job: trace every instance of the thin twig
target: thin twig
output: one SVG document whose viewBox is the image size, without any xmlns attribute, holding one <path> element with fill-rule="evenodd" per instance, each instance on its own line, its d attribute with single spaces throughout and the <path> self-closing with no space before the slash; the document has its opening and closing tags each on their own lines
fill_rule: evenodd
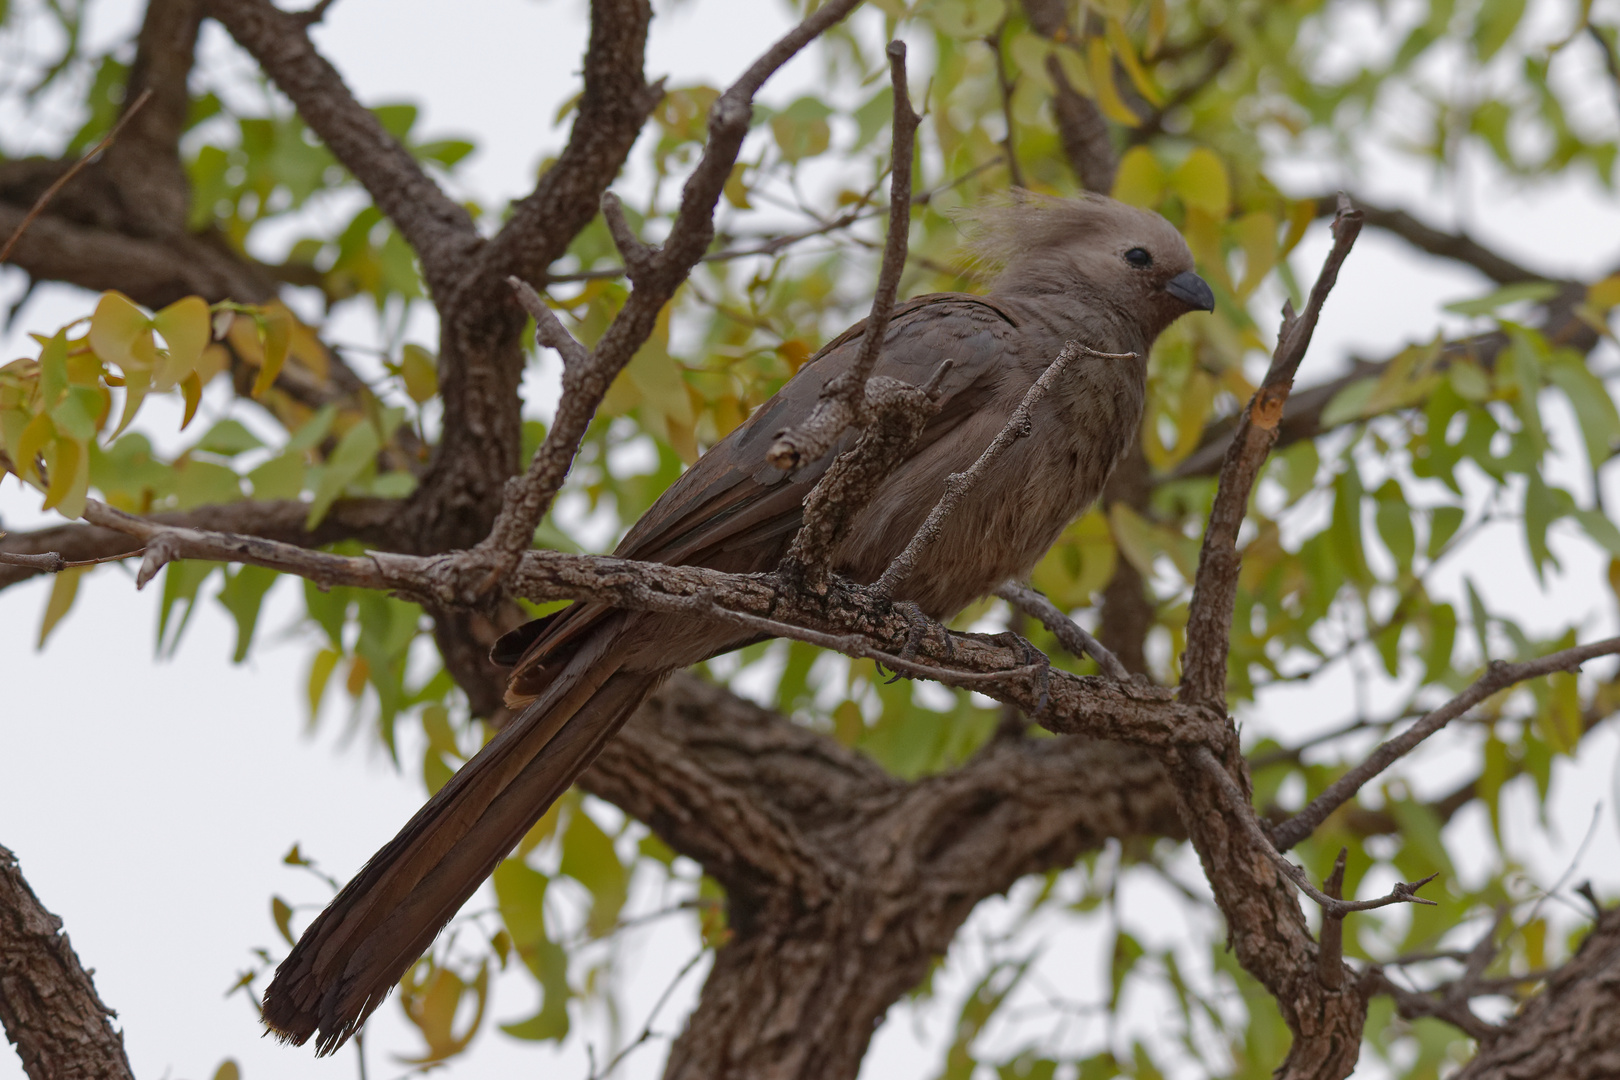
<svg viewBox="0 0 1620 1080">
<path fill-rule="evenodd" d="M 891 596 L 894 590 L 914 569 L 923 552 L 939 538 L 945 523 L 970 491 L 987 475 L 993 463 L 1015 443 L 1032 434 L 1032 411 L 1070 364 L 1081 356 L 1113 362 L 1123 362 L 1137 359 L 1135 353 L 1115 354 L 1099 352 L 1071 340 L 1030 388 L 1003 428 L 968 469 L 947 477 L 944 492 L 908 545 L 871 587 L 878 596 Z"/>
<path fill-rule="evenodd" d="M 1334 243 L 1302 313 L 1296 316 L 1290 303 L 1285 303 L 1281 330 L 1268 372 L 1242 414 L 1222 466 L 1218 488 L 1203 540 L 1188 618 L 1181 695 L 1183 702 L 1224 706 L 1231 626 L 1241 562 L 1236 543 L 1255 479 L 1277 437 L 1277 428 L 1298 368 L 1303 359 L 1323 305 L 1360 230 L 1363 217 L 1343 197 L 1333 225 Z"/>
<path fill-rule="evenodd" d="M 1435 902 L 1415 895 L 1417 890 L 1439 875 L 1433 874 L 1414 882 L 1398 882 L 1389 894 L 1372 900 L 1348 901 L 1332 896 L 1314 886 L 1303 868 L 1287 859 L 1265 834 L 1250 803 L 1236 782 L 1206 744 L 1191 748 L 1190 755 L 1194 762 L 1217 782 L 1228 804 L 1229 819 L 1234 818 L 1256 849 L 1270 860 L 1295 887 L 1317 903 L 1326 916 L 1340 917 L 1353 912 L 1372 910 L 1403 903 L 1436 906 Z"/>
<path fill-rule="evenodd" d="M 883 346 L 907 258 L 910 223 L 912 160 L 919 118 L 911 106 L 907 84 L 906 51 L 903 42 L 893 41 L 887 47 L 894 96 L 889 224 L 877 286 L 856 357 L 851 367 L 827 382 L 809 418 L 797 426 L 777 432 L 765 458 L 777 468 L 788 469 L 819 460 L 850 426 L 869 424 L 871 417 L 866 401 L 866 385 Z"/>
<path fill-rule="evenodd" d="M 153 90 L 147 89 L 125 110 L 114 125 L 98 143 L 82 156 L 41 194 L 0 250 L 0 265 L 5 262 L 24 233 L 61 190 L 99 155 L 110 146 L 125 127 L 153 96 Z"/>
<path fill-rule="evenodd" d="M 1012 108 L 1013 80 L 1009 77 L 1002 49 L 1002 41 L 1007 24 L 1004 20 L 993 36 L 986 38 L 985 43 L 992 51 L 995 58 L 996 73 L 1000 92 L 1005 132 L 1003 143 L 1011 187 L 1025 188 L 1026 184 L 1015 151 L 1016 139 L 1015 126 Z"/>
<path fill-rule="evenodd" d="M 1014 581 L 1008 581 L 998 588 L 995 595 L 1006 601 L 1016 609 L 1035 618 L 1058 638 L 1063 647 L 1076 657 L 1089 657 L 1096 661 L 1105 676 L 1116 681 L 1130 681 L 1130 673 L 1112 652 L 1067 615 L 1048 598 L 1033 588 Z"/>
<path fill-rule="evenodd" d="M 463 601 L 470 603 L 489 595 L 516 567 L 569 471 L 587 430 L 612 382 L 652 332 L 658 315 L 707 250 L 714 237 L 714 210 L 748 131 L 754 93 L 777 69 L 856 6 L 859 0 L 829 0 L 774 44 L 715 101 L 709 113 L 709 137 L 699 160 L 683 187 L 680 207 L 666 242 L 656 252 L 635 239 L 621 217 L 612 221 L 616 204 L 609 200 L 610 227 L 632 265 L 636 288 L 593 347 L 587 350 L 552 316 L 539 314 L 543 305 L 519 288 L 517 294 L 537 320 L 537 338 L 564 355 L 563 392 L 555 417 L 526 474 L 507 482 L 502 507 L 488 536 L 475 548 L 484 563 L 462 584 Z"/>
<path fill-rule="evenodd" d="M 1491 662 L 1484 674 L 1462 693 L 1420 719 L 1407 730 L 1380 745 L 1367 759 L 1332 783 L 1306 807 L 1273 830 L 1273 838 L 1279 850 L 1285 851 L 1311 834 L 1336 809 L 1350 800 L 1364 785 L 1447 724 L 1492 695 L 1519 682 L 1560 671 L 1575 671 L 1585 660 L 1620 653 L 1620 636 L 1556 652 L 1540 658 L 1520 663 Z"/>
<path fill-rule="evenodd" d="M 703 263 L 717 263 L 757 256 L 773 256 L 795 244 L 845 229 L 858 222 L 887 213 L 885 209 L 870 208 L 864 196 L 854 207 L 811 228 L 799 232 L 759 237 L 750 242 L 706 254 L 699 261 Z M 955 188 L 1000 165 L 1004 157 L 998 155 L 977 165 L 951 180 L 912 196 L 911 204 L 913 208 L 929 205 L 933 198 Z M 621 265 L 563 274 L 547 274 L 544 279 L 546 285 L 618 279 L 627 275 L 627 268 Z"/>
<path fill-rule="evenodd" d="M 1338 989 L 1343 983 L 1344 970 L 1342 949 L 1343 929 L 1343 916 L 1324 911 L 1322 924 L 1319 935 L 1318 976 L 1323 985 L 1331 989 Z M 1335 900 L 1343 900 L 1343 885 L 1347 862 L 1347 849 L 1341 848 L 1331 872 L 1324 881 L 1323 892 Z"/>
<path fill-rule="evenodd" d="M 69 560 L 56 552 L 36 554 L 25 554 L 0 551 L 0 564 L 23 566 L 46 573 L 58 573 L 70 569 L 86 567 L 123 560 L 144 554 L 145 548 L 138 548 L 125 552 L 91 559 Z"/>
<path fill-rule="evenodd" d="M 622 1060 L 635 1049 L 653 1037 L 652 1026 L 659 1012 L 688 973 L 709 953 L 709 949 L 700 949 L 677 973 L 653 1006 L 639 1035 L 625 1046 L 609 1061 L 601 1073 L 597 1073 L 593 1065 L 588 1076 L 588 1080 L 607 1080 Z"/>
</svg>

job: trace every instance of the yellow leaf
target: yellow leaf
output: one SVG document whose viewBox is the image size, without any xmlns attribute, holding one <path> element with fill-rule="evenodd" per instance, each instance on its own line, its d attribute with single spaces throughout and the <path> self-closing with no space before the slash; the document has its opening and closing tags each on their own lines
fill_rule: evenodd
<svg viewBox="0 0 1620 1080">
<path fill-rule="evenodd" d="M 211 343 L 204 350 L 197 364 L 196 371 L 200 385 L 206 386 L 216 376 L 228 368 L 230 360 L 228 350 L 216 343 Z"/>
<path fill-rule="evenodd" d="M 151 371 L 157 357 L 151 331 L 152 322 L 134 303 L 121 293 L 110 291 L 103 294 L 91 319 L 88 340 L 91 347 L 100 358 L 119 367 L 127 375 L 136 370 Z"/>
<path fill-rule="evenodd" d="M 1163 100 L 1147 71 L 1143 68 L 1121 22 L 1115 18 L 1108 18 L 1106 26 L 1107 40 L 1114 54 L 1125 69 L 1137 91 L 1153 105 L 1160 106 Z"/>
<path fill-rule="evenodd" d="M 1285 257 L 1291 253 L 1303 237 L 1309 226 L 1316 218 L 1315 204 L 1310 200 L 1301 200 L 1290 203 L 1288 211 L 1288 231 L 1280 247 L 1279 258 Z"/>
<path fill-rule="evenodd" d="M 115 438 L 122 433 L 135 416 L 150 387 L 150 373 L 143 371 L 129 373 L 124 380 L 124 405 L 119 423 L 112 437 Z"/>
<path fill-rule="evenodd" d="M 1106 41 L 1100 37 L 1093 37 L 1088 40 L 1086 53 L 1087 65 L 1096 101 L 1100 109 L 1107 118 L 1134 128 L 1140 123 L 1139 119 L 1128 107 L 1120 96 L 1114 80 L 1112 65 L 1112 55 Z"/>
<path fill-rule="evenodd" d="M 1620 274 L 1614 274 L 1594 283 L 1587 289 L 1586 300 L 1587 305 L 1603 313 L 1620 304 Z"/>
<path fill-rule="evenodd" d="M 288 313 L 271 311 L 262 317 L 259 327 L 262 338 L 263 360 L 251 391 L 251 397 L 260 397 L 273 385 L 287 358 L 292 319 Z"/>
<path fill-rule="evenodd" d="M 1146 146 L 1136 146 L 1127 151 L 1122 158 L 1117 172 L 1112 196 L 1120 201 L 1146 208 L 1156 207 L 1163 200 L 1166 180 L 1163 169 L 1151 151 Z"/>
<path fill-rule="evenodd" d="M 345 682 L 345 688 L 351 697 L 357 698 L 362 694 L 369 676 L 369 663 L 363 656 L 355 656 L 351 662 Z"/>
<path fill-rule="evenodd" d="M 23 429 L 14 449 L 14 464 L 18 468 L 20 479 L 41 487 L 43 483 L 36 466 L 36 458 L 56 436 L 56 429 L 49 416 L 43 412 L 35 415 Z"/>
<path fill-rule="evenodd" d="M 237 1063 L 232 1059 L 227 1058 L 219 1065 L 212 1080 L 241 1080 L 241 1070 Z"/>
<path fill-rule="evenodd" d="M 419 405 L 435 397 L 438 389 L 435 356 L 419 345 L 407 344 L 402 348 L 401 373 L 408 396 Z"/>
<path fill-rule="evenodd" d="M 1270 214 L 1263 211 L 1255 211 L 1243 216 L 1231 227 L 1245 255 L 1244 275 L 1236 290 L 1239 300 L 1245 300 L 1274 267 L 1278 254 L 1276 241 L 1278 224 Z"/>
<path fill-rule="evenodd" d="M 70 518 L 79 518 L 83 513 L 88 486 L 89 458 L 87 448 L 82 444 L 66 437 L 58 437 L 46 452 L 50 470 L 49 483 L 42 509 L 53 509 Z"/>
<path fill-rule="evenodd" d="M 201 382 L 196 372 L 192 372 L 187 374 L 181 384 L 181 388 L 185 403 L 185 409 L 181 427 L 182 431 L 186 429 L 195 417 L 200 402 L 201 390 Z"/>
<path fill-rule="evenodd" d="M 1013 36 L 1007 46 L 1008 53 L 1024 77 L 1035 82 L 1048 98 L 1055 90 L 1047 65 L 1047 59 L 1053 54 L 1055 47 L 1051 41 L 1032 32 L 1025 32 Z"/>
<path fill-rule="evenodd" d="M 1230 204 L 1230 186 L 1225 168 L 1219 158 L 1210 149 L 1199 147 L 1193 150 L 1171 178 L 1172 187 L 1189 207 L 1201 210 L 1217 220 L 1226 218 Z"/>
<path fill-rule="evenodd" d="M 154 389 L 167 391 L 194 371 L 211 337 L 211 321 L 208 306 L 200 297 L 189 296 L 165 307 L 153 316 L 151 324 L 163 337 L 168 346 L 168 357 L 158 364 L 153 380 Z"/>
<path fill-rule="evenodd" d="M 734 164 L 724 186 L 724 193 L 727 200 L 735 207 L 742 209 L 752 209 L 748 197 L 748 189 L 743 179 L 743 175 L 747 167 L 744 163 L 740 162 Z"/>
<path fill-rule="evenodd" d="M 76 597 L 81 577 L 88 567 L 77 567 L 62 571 L 55 576 L 43 616 L 37 647 L 42 648 L 51 632 L 70 609 Z"/>
<path fill-rule="evenodd" d="M 1151 59 L 1157 54 L 1168 30 L 1169 17 L 1166 0 L 1151 0 L 1149 8 L 1147 37 L 1143 55 Z"/>
</svg>

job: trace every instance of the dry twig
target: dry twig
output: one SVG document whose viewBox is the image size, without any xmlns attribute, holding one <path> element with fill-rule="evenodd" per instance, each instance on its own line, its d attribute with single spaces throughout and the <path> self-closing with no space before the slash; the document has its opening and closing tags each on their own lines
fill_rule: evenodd
<svg viewBox="0 0 1620 1080">
<path fill-rule="evenodd" d="M 29 227 L 63 188 L 99 155 L 110 146 L 125 127 L 153 97 L 153 91 L 149 89 L 144 91 L 122 114 L 106 135 L 51 184 L 36 200 L 30 209 L 0 249 L 0 264 L 5 263 L 15 246 Z"/>
<path fill-rule="evenodd" d="M 1534 660 L 1519 663 L 1491 662 L 1485 673 L 1465 691 L 1420 719 L 1404 732 L 1380 745 L 1363 761 L 1336 780 L 1301 811 L 1272 830 L 1277 848 L 1285 851 L 1311 834 L 1333 811 L 1351 799 L 1368 782 L 1436 732 L 1486 698 L 1516 683 L 1560 671 L 1576 671 L 1583 662 L 1600 656 L 1620 654 L 1620 636 L 1562 650 Z"/>
</svg>

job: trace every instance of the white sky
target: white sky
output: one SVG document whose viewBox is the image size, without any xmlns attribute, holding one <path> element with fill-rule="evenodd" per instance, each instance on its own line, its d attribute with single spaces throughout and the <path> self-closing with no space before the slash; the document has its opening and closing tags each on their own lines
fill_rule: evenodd
<svg viewBox="0 0 1620 1080">
<path fill-rule="evenodd" d="M 347 877 L 419 804 L 419 781 L 397 775 L 363 737 L 347 744 L 331 697 L 321 732 L 306 736 L 303 699 L 309 641 L 284 632 L 297 618 L 296 590 L 284 582 L 271 594 L 251 661 L 229 666 L 235 628 L 219 606 L 203 600 L 177 658 L 153 663 L 156 596 L 135 594 L 128 574 L 114 567 L 88 577 L 75 610 L 44 652 L 33 651 L 48 583 L 39 581 L 0 594 L 0 673 L 7 705 L 0 717 L 0 843 L 13 848 L 45 906 L 60 915 L 105 1000 L 119 1011 L 138 1076 L 206 1079 L 225 1056 L 240 1061 L 248 1078 L 355 1076 L 352 1050 L 325 1062 L 261 1039 L 246 1001 L 222 997 L 255 946 L 275 941 L 267 901 L 272 892 L 313 903 L 324 887 L 278 862 L 295 840 L 339 877 Z M 566 137 L 550 120 L 574 89 L 585 27 L 576 4 L 562 0 L 486 0 L 478 5 L 412 0 L 339 0 L 314 36 L 365 103 L 412 100 L 424 108 L 418 131 L 431 136 L 471 135 L 481 148 L 467 171 L 468 192 L 489 207 L 527 190 L 537 161 Z M 1399 163 L 1378 158 L 1353 187 L 1372 199 L 1409 206 L 1437 223 L 1459 222 L 1529 265 L 1582 274 L 1620 261 L 1620 210 L 1591 183 L 1577 180 L 1525 193 L 1480 167 L 1466 171 L 1462 185 L 1440 188 Z M 1433 332 L 1438 304 L 1487 291 L 1479 277 L 1370 231 L 1363 236 L 1322 319 L 1302 380 L 1313 382 L 1355 352 L 1372 356 Z M 1611 896 L 1620 886 L 1620 839 L 1613 808 L 1617 742 L 1612 724 L 1584 744 L 1580 762 L 1558 764 L 1548 830 L 1514 827 L 1510 847 L 1545 883 L 1564 870 L 1600 802 L 1606 805 L 1577 877 L 1596 876 Z M 1448 576 L 1469 572 L 1495 606 L 1542 627 L 1591 610 L 1586 637 L 1615 633 L 1614 600 L 1593 589 L 1603 570 L 1591 545 L 1555 531 L 1554 549 L 1565 564 L 1544 589 L 1529 574 L 1516 527 L 1502 526 Z M 786 25 L 781 5 L 748 0 L 658 3 L 648 70 L 679 82 L 725 82 Z M 937 1071 L 979 944 L 1008 906 L 994 901 L 970 925 L 939 981 L 943 1008 L 898 1011 L 878 1034 L 864 1077 L 921 1077 Z M 1348 669 L 1271 698 L 1247 730 L 1308 731 L 1340 724 L 1354 695 Z M 629 985 L 626 1030 L 633 1032 L 695 945 L 683 927 L 667 921 L 628 936 L 643 970 Z M 578 1038 L 565 1053 L 490 1035 L 451 1076 L 508 1070 L 585 1077 L 589 1067 Z M 1083 928 L 1045 927 L 1043 976 L 1078 999 L 1094 999 L 1096 937 Z M 1131 881 L 1124 920 L 1146 940 L 1179 929 L 1151 884 Z M 85 294 L 43 286 L 25 310 L 19 329 L 53 328 L 87 310 Z M 370 1076 L 391 1078 L 402 1072 L 377 1049 L 412 1046 L 392 1001 L 373 1020 Z M 1448 788 L 1472 736 L 1459 732 L 1426 758 L 1418 781 L 1427 793 Z M 129 0 L 99 0 L 91 9 L 91 38 L 110 41 L 130 31 L 141 7 Z M 533 1011 L 527 976 L 498 982 L 491 1013 L 504 1023 Z M 37 496 L 0 483 L 0 512 L 11 529 L 38 522 Z M 815 63 L 800 59 L 770 85 L 765 100 L 785 102 L 815 83 Z M 1276 174 L 1301 191 L 1343 181 L 1305 159 Z M 666 1007 L 657 1031 L 676 1031 L 700 980 L 692 976 Z M 664 1050 L 656 1043 L 630 1057 L 620 1076 L 656 1076 Z M 1312 276 L 1327 243 L 1316 229 L 1295 258 L 1304 280 Z M 1466 849 L 1481 833 L 1483 813 L 1464 812 L 1448 835 Z M 212 62 L 245 62 L 210 24 L 203 52 Z M 1554 440 L 1573 449 L 1573 421 L 1558 402 L 1547 415 Z M 22 276 L 0 269 L 0 303 L 15 299 Z M 1612 98 L 1595 96 L 1592 122 L 1613 125 Z M 21 1080 L 19 1063 L 0 1052 L 0 1080 Z M 0 342 L 9 357 L 21 349 L 16 331 Z M 358 339 L 372 328 L 357 324 L 340 331 Z M 1151 1028 L 1152 1002 L 1134 1011 Z M 1534 817 L 1521 789 L 1521 820 Z M 406 745 L 407 774 L 420 758 Z"/>
</svg>

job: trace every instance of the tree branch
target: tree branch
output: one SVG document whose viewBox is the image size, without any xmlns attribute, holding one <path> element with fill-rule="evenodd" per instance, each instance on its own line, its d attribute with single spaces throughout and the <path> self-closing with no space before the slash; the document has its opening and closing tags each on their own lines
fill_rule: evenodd
<svg viewBox="0 0 1620 1080">
<path fill-rule="evenodd" d="M 783 470 L 820 459 L 849 427 L 870 422 L 866 401 L 866 386 L 883 346 L 907 258 L 910 225 L 912 164 L 915 132 L 920 120 L 909 101 L 904 43 L 892 40 L 887 47 L 894 98 L 892 121 L 891 179 L 888 229 L 879 277 L 855 361 L 850 370 L 831 379 L 824 388 L 810 417 L 798 427 L 777 432 L 766 456 L 770 463 Z"/>
<path fill-rule="evenodd" d="M 1520 663 L 1491 662 L 1485 673 L 1464 692 L 1424 716 L 1404 732 L 1382 744 L 1361 763 L 1335 781 L 1300 812 L 1273 830 L 1274 842 L 1285 851 L 1311 834 L 1336 809 L 1354 797 L 1361 787 L 1443 727 L 1495 693 L 1523 681 L 1560 671 L 1573 671 L 1590 658 L 1620 653 L 1620 638 L 1611 638 L 1559 651 L 1537 659 Z"/>
<path fill-rule="evenodd" d="M 377 206 L 393 222 L 418 256 L 430 291 L 436 299 L 446 299 L 463 279 L 467 264 L 483 244 L 466 209 L 449 198 L 411 155 L 353 95 L 338 72 L 314 48 L 307 35 L 307 23 L 297 15 L 281 11 L 266 0 L 207 0 L 208 10 L 258 62 L 262 70 L 293 103 L 300 116 L 369 193 Z"/>
<path fill-rule="evenodd" d="M 1541 1080 L 1603 1080 L 1620 1074 L 1620 907 L 1603 911 L 1572 960 L 1550 976 L 1545 991 L 1529 999 L 1494 1039 L 1483 1045 L 1475 1058 L 1455 1074 L 1455 1080 Z"/>
<path fill-rule="evenodd" d="M 754 94 L 769 76 L 818 35 L 845 16 L 860 0 L 829 0 L 777 42 L 716 100 L 710 111 L 709 138 L 699 162 L 684 185 L 681 206 L 664 246 L 649 259 L 632 293 L 584 361 L 565 367 L 562 398 L 552 423 L 525 476 L 508 483 L 499 517 L 478 550 L 488 558 L 488 567 L 467 585 L 475 595 L 485 593 L 514 567 L 563 482 L 587 428 L 611 383 L 652 331 L 658 314 L 702 257 L 714 235 L 713 212 L 748 130 Z"/>
<path fill-rule="evenodd" d="M 120 1033 L 110 1023 L 117 1015 L 102 1002 L 62 928 L 62 921 L 42 906 L 21 873 L 16 856 L 0 846 L 0 1020 L 30 1080 L 60 1080 L 72 1077 L 93 1077 L 108 1080 L 134 1080 Z"/>
<path fill-rule="evenodd" d="M 1055 55 L 1047 59 L 1047 72 L 1056 88 L 1053 104 L 1059 137 L 1072 170 L 1086 190 L 1104 194 L 1112 193 L 1118 166 L 1118 155 L 1114 148 L 1107 124 L 1094 101 L 1075 90 Z M 1060 0 L 1024 0 L 1024 7 L 1031 25 L 1038 33 L 1060 45 L 1075 40 L 1075 32 L 1067 23 L 1067 5 Z"/>
<path fill-rule="evenodd" d="M 1010 580 L 999 588 L 995 594 L 1018 610 L 1035 618 L 1057 637 L 1066 650 L 1076 657 L 1089 657 L 1096 661 L 1105 676 L 1116 681 L 1129 681 L 1131 674 L 1116 656 L 1069 617 L 1048 598 L 1033 588 Z"/>
<path fill-rule="evenodd" d="M 1546 276 L 1519 265 L 1476 240 L 1464 231 L 1448 232 L 1434 228 L 1402 209 L 1373 206 L 1356 197 L 1354 204 L 1364 215 L 1366 225 L 1395 235 L 1421 252 L 1463 263 L 1475 269 L 1492 281 L 1502 285 L 1549 280 Z M 1322 195 L 1313 200 L 1319 217 L 1336 216 L 1339 195 Z"/>
<path fill-rule="evenodd" d="M 1243 413 L 1223 463 L 1219 487 L 1204 536 L 1189 610 L 1181 695 L 1182 701 L 1224 705 L 1230 630 L 1241 560 L 1237 550 L 1237 539 L 1253 484 L 1276 438 L 1278 425 L 1296 372 L 1305 355 L 1321 309 L 1360 230 L 1362 218 L 1343 197 L 1334 224 L 1334 243 L 1302 314 L 1296 317 L 1291 304 L 1285 304 L 1282 328 L 1269 370 Z"/>
<path fill-rule="evenodd" d="M 584 88 L 567 145 L 554 165 L 545 172 L 530 195 L 513 205 L 510 219 L 480 255 L 476 276 L 482 281 L 503 281 L 510 276 L 543 282 L 548 267 L 565 253 L 574 236 L 591 220 L 651 111 L 663 97 L 663 80 L 648 85 L 642 70 L 651 6 L 646 0 L 592 0 L 590 38 L 584 60 Z"/>
</svg>

